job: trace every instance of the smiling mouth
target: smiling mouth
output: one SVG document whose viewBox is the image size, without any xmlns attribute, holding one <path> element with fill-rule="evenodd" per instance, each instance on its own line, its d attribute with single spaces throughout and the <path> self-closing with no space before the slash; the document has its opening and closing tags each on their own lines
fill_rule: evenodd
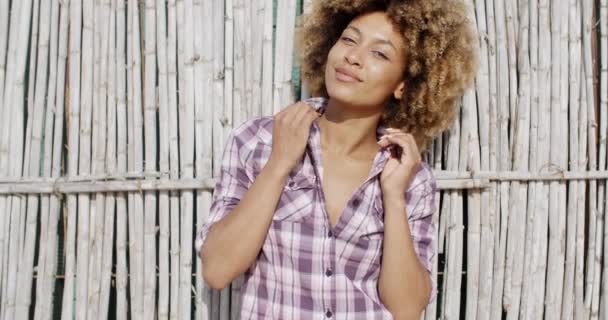
<svg viewBox="0 0 608 320">
<path fill-rule="evenodd" d="M 342 72 L 338 69 L 335 69 L 335 75 L 336 79 L 342 82 L 347 82 L 351 83 L 352 82 L 360 82 L 360 80 L 352 76 Z"/>
</svg>

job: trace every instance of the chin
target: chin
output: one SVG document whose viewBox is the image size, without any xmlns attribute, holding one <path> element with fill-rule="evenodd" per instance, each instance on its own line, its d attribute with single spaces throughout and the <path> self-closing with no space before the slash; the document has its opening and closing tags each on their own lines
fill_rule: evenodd
<svg viewBox="0 0 608 320">
<path fill-rule="evenodd" d="M 359 93 L 359 90 L 348 86 L 341 83 L 326 83 L 326 87 L 328 96 L 337 101 L 348 104 L 352 105 L 358 102 L 362 102 L 357 97 Z"/>
</svg>

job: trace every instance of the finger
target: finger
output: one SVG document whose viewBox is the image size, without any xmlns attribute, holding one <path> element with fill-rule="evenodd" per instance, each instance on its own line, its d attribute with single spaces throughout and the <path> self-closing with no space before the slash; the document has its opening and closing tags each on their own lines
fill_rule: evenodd
<svg viewBox="0 0 608 320">
<path fill-rule="evenodd" d="M 416 149 L 413 148 L 412 142 L 407 136 L 407 134 L 398 134 L 394 135 L 386 135 L 384 139 L 387 141 L 383 142 L 388 145 L 394 144 L 401 148 L 401 152 L 397 151 L 397 154 L 393 153 L 393 156 L 400 159 L 406 159 L 403 157 L 410 157 L 419 158 Z"/>
<path fill-rule="evenodd" d="M 312 121 L 315 117 L 316 118 L 315 114 L 318 114 L 314 108 L 312 106 L 305 104 L 306 105 L 301 105 L 299 111 L 298 109 L 298 113 L 294 116 L 293 120 L 293 126 L 295 127 L 299 127 L 305 125 L 309 125 L 308 121 Z"/>
</svg>

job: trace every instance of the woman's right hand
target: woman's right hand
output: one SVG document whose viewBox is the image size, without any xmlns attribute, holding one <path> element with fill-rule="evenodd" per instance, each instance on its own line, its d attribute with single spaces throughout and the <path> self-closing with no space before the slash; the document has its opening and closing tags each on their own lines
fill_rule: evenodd
<svg viewBox="0 0 608 320">
<path fill-rule="evenodd" d="M 274 116 L 272 140 L 272 149 L 268 165 L 277 170 L 284 175 L 288 175 L 301 159 L 306 147 L 312 122 L 321 115 L 312 107 L 301 100 L 283 109 Z"/>
</svg>

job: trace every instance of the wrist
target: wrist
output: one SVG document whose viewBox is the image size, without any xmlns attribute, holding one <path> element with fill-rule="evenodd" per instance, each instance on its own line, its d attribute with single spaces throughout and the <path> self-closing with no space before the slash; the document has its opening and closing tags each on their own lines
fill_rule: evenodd
<svg viewBox="0 0 608 320">
<path fill-rule="evenodd" d="M 396 202 L 397 201 L 403 201 L 405 196 L 405 192 L 401 192 L 396 190 L 383 190 L 382 193 L 382 197 L 384 201 Z"/>
<path fill-rule="evenodd" d="M 262 171 L 270 176 L 271 176 L 276 179 L 284 180 L 288 177 L 291 170 L 285 166 L 283 166 L 279 164 L 271 159 L 267 162 Z"/>
</svg>

